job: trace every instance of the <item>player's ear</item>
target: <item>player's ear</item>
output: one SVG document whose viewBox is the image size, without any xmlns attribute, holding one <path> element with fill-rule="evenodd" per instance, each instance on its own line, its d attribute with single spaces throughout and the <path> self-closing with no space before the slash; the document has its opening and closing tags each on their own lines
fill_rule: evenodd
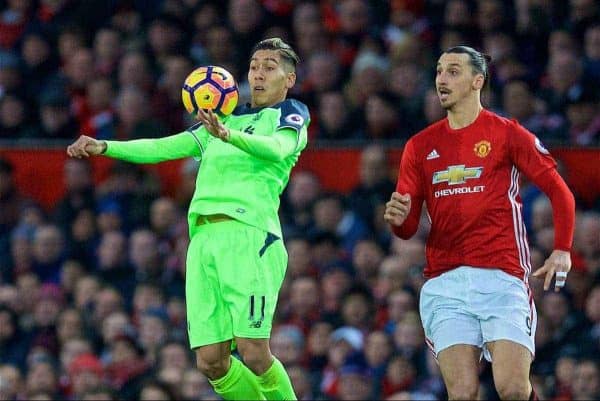
<svg viewBox="0 0 600 401">
<path fill-rule="evenodd" d="M 483 88 L 485 80 L 483 74 L 476 74 L 473 80 L 472 87 L 475 90 L 480 90 Z"/>
<path fill-rule="evenodd" d="M 286 83 L 286 87 L 287 89 L 291 89 L 295 84 L 296 78 L 296 73 L 294 72 L 289 72 L 288 74 L 287 72 Z"/>
</svg>

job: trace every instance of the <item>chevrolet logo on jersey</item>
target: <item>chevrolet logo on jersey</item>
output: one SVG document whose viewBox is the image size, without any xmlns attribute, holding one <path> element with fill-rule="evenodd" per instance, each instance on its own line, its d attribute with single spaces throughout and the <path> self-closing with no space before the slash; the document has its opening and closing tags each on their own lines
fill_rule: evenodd
<svg viewBox="0 0 600 401">
<path fill-rule="evenodd" d="M 480 178 L 482 173 L 483 167 L 470 167 L 466 168 L 465 165 L 456 165 L 452 166 L 449 166 L 447 170 L 440 171 L 433 173 L 433 184 L 437 184 L 441 183 L 446 182 L 450 185 L 462 184 L 466 182 L 467 179 L 471 179 Z"/>
</svg>

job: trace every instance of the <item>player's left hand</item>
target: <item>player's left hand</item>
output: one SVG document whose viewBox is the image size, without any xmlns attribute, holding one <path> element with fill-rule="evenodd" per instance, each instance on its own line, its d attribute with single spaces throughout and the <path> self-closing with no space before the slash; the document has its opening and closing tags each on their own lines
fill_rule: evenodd
<svg viewBox="0 0 600 401">
<path fill-rule="evenodd" d="M 571 268 L 571 258 L 569 252 L 558 250 L 554 250 L 546 260 L 543 266 L 533 273 L 533 277 L 540 278 L 544 277 L 544 290 L 548 290 L 553 276 L 556 274 L 555 285 L 555 292 L 559 292 L 561 288 L 565 286 L 568 273 Z"/>
<path fill-rule="evenodd" d="M 226 142 L 229 140 L 229 132 L 228 128 L 224 126 L 215 113 L 211 110 L 205 110 L 199 109 L 197 116 L 198 119 L 203 125 L 209 133 L 209 134 Z"/>
</svg>

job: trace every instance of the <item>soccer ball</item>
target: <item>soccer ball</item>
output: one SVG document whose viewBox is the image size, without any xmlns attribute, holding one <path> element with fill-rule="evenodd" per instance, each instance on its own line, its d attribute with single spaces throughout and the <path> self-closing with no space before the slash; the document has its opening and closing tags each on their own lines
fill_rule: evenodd
<svg viewBox="0 0 600 401">
<path fill-rule="evenodd" d="M 194 114 L 198 113 L 199 109 L 210 110 L 222 116 L 232 113 L 236 106 L 238 101 L 239 95 L 238 87 L 232 74 L 222 67 L 216 66 L 203 66 L 196 69 L 189 74 L 184 83 L 182 89 L 182 100 L 186 109 L 190 114 Z"/>
</svg>

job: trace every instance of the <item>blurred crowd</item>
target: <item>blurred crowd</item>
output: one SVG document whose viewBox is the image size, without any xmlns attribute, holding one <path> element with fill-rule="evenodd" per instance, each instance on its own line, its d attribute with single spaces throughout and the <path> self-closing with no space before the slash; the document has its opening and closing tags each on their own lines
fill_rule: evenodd
<svg viewBox="0 0 600 401">
<path fill-rule="evenodd" d="M 402 142 L 425 126 L 443 117 L 433 84 L 436 60 L 442 50 L 461 43 L 473 46 L 492 56 L 490 88 L 484 92 L 484 104 L 500 114 L 515 118 L 545 141 L 576 145 L 598 145 L 600 141 L 599 85 L 600 79 L 600 6 L 598 0 L 323 0 L 319 1 L 267 0 L 202 1 L 198 0 L 1 0 L 0 9 L 0 139 L 72 139 L 82 132 L 101 139 L 128 139 L 177 133 L 193 123 L 181 105 L 181 85 L 188 73 L 198 66 L 212 64 L 224 66 L 238 78 L 243 102 L 248 99 L 247 64 L 252 44 L 265 37 L 279 36 L 293 44 L 302 59 L 292 96 L 304 101 L 311 109 L 310 139 L 338 141 L 394 140 Z"/>
<path fill-rule="evenodd" d="M 516 119 L 547 142 L 580 145 L 599 144 L 598 84 L 600 80 L 599 1 L 498 0 L 397 0 L 263 1 L 135 0 L 3 0 L 0 9 L 0 139 L 73 139 L 82 132 L 101 139 L 125 139 L 166 135 L 192 124 L 180 101 L 180 84 L 195 65 L 223 64 L 238 77 L 243 101 L 249 96 L 245 74 L 250 47 L 260 38 L 279 35 L 293 43 L 303 60 L 293 94 L 311 107 L 311 140 L 365 142 L 358 167 L 361 182 L 348 194 L 324 191 L 316 173 L 295 170 L 282 198 L 281 215 L 289 261 L 271 339 L 272 351 L 288 369 L 299 399 L 445 399 L 445 390 L 435 359 L 426 348 L 417 307 L 422 278 L 427 218 L 411 241 L 394 238 L 383 220 L 383 208 L 395 186 L 397 166 L 390 165 L 382 139 L 403 141 L 422 127 L 444 116 L 432 86 L 435 63 L 440 50 L 463 42 L 488 52 L 493 58 L 490 86 L 483 95 L 489 108 Z M 71 158 L 64 165 L 65 196 L 48 211 L 14 185 L 14 165 L 0 158 L 0 399 L 192 399 L 219 399 L 199 372 L 187 343 L 184 294 L 185 254 L 189 238 L 185 215 L 195 184 L 197 161 L 184 161 L 176 194 L 165 196 L 158 178 L 146 170 L 121 162 L 114 163 L 107 178 L 95 186 L 90 162 Z M 539 281 L 531 281 L 539 315 L 532 379 L 541 398 L 560 400 L 600 399 L 600 200 L 588 207 L 578 203 L 572 271 L 564 291 L 544 293 Z M 533 268 L 541 266 L 553 247 L 552 211 L 547 198 L 525 181 L 521 189 Z M 489 364 L 481 363 L 481 399 L 496 399 Z"/>
</svg>

